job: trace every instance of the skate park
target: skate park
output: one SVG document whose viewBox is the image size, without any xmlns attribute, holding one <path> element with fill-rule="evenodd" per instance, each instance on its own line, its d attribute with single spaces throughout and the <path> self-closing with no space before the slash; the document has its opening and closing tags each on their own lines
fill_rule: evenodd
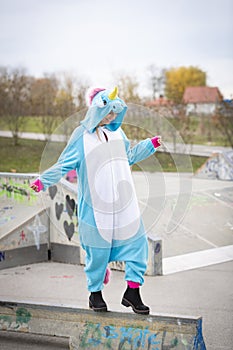
<svg viewBox="0 0 233 350">
<path fill-rule="evenodd" d="M 233 1 L 151 1 L 53 1 L 42 2 L 2 0 L 0 16 L 1 37 L 0 76 L 0 350 L 77 350 L 81 349 L 140 350 L 233 350 L 233 99 L 232 50 L 233 28 L 232 23 Z M 111 273 L 109 283 L 100 288 L 110 268 Z M 103 248 L 104 243 L 111 247 L 109 258 Z M 97 279 L 95 288 L 89 287 Z"/>
<path fill-rule="evenodd" d="M 79 246 L 75 207 L 76 185 L 65 180 L 42 195 L 29 193 L 28 185 L 37 174 L 1 174 L 1 237 L 0 241 L 1 261 L 0 269 L 1 287 L 1 329 L 8 332 L 2 332 L 2 344 L 17 343 L 30 344 L 30 350 L 35 343 L 35 349 L 56 348 L 68 349 L 89 348 L 149 348 L 206 349 L 230 349 L 232 306 L 231 298 L 233 247 L 232 230 L 232 201 L 233 191 L 232 182 L 206 178 L 191 174 L 157 173 L 134 172 L 133 176 L 140 207 L 149 238 L 149 258 L 146 282 L 142 289 L 144 298 L 151 308 L 151 317 L 143 320 L 145 328 L 143 333 L 140 318 L 119 304 L 124 288 L 124 266 L 120 263 L 113 264 L 110 284 L 105 287 L 104 293 L 111 312 L 102 318 L 87 309 L 88 295 L 83 267 L 84 261 L 82 250 Z M 82 343 L 78 341 L 77 329 L 82 329 Z"/>
</svg>

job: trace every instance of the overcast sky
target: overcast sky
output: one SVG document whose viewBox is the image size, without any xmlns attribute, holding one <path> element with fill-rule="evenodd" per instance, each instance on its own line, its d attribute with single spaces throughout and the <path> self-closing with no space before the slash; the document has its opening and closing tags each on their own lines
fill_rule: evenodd
<svg viewBox="0 0 233 350">
<path fill-rule="evenodd" d="M 129 74 L 136 77 L 140 83 L 140 90 L 147 93 L 147 67 L 153 64 L 159 68 L 166 68 L 195 65 L 207 73 L 207 85 L 212 86 L 218 86 L 225 98 L 233 95 L 233 0 L 120 0 L 116 1 L 106 0 L 0 0 L 0 65 L 19 66 L 24 66 L 31 75 L 41 76 L 45 73 L 67 71 L 75 74 L 95 86 L 103 86 L 110 87 L 114 84 L 118 74 Z"/>
</svg>

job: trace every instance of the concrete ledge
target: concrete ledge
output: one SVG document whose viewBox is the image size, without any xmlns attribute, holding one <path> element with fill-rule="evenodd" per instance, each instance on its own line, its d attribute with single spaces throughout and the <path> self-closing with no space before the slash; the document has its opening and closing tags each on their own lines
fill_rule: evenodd
<svg viewBox="0 0 233 350">
<path fill-rule="evenodd" d="M 89 310 L 75 308 L 11 302 L 6 302 L 2 301 L 0 304 L 0 331 L 8 331 L 21 332 L 51 336 L 51 335 L 70 338 L 70 349 L 74 350 L 83 349 L 141 349 L 191 349 L 206 350 L 202 334 L 202 321 L 201 317 L 185 317 L 153 315 L 145 316 L 128 313 L 111 312 L 103 313 L 95 313 Z"/>
<path fill-rule="evenodd" d="M 60 337 L 49 336 L 15 332 L 10 332 L 4 331 L 6 332 L 0 332 L 0 338 L 1 350 L 9 350 L 9 349 L 13 350 L 17 349 L 18 350 L 65 350 L 69 349 L 69 339 Z"/>
<path fill-rule="evenodd" d="M 13 249 L 2 251 L 0 253 L 0 270 L 3 269 L 8 268 L 25 265 L 42 262 L 44 262 L 48 260 L 48 244 L 42 244 L 41 243 L 39 251 L 35 246 L 31 246 Z"/>
</svg>

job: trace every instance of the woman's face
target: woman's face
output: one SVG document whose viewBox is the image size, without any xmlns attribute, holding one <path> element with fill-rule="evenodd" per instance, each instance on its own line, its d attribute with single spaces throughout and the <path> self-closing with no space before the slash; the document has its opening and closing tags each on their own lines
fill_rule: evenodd
<svg viewBox="0 0 233 350">
<path fill-rule="evenodd" d="M 116 118 L 117 114 L 116 114 L 112 111 L 106 116 L 105 116 L 99 124 L 101 126 L 109 124 Z"/>
</svg>

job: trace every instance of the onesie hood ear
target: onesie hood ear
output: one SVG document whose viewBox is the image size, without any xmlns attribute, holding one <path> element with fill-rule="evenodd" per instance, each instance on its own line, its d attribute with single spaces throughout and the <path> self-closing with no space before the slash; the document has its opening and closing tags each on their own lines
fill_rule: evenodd
<svg viewBox="0 0 233 350">
<path fill-rule="evenodd" d="M 122 123 L 127 110 L 127 106 L 123 100 L 118 97 L 118 89 L 116 86 L 112 91 L 107 89 L 97 88 L 94 89 L 90 92 L 89 97 L 90 106 L 83 121 L 81 123 L 90 133 L 94 132 L 97 126 L 101 121 L 105 117 L 112 111 L 117 114 L 116 118 L 109 124 L 108 123 L 105 127 L 111 131 L 115 131 L 120 127 Z"/>
</svg>

